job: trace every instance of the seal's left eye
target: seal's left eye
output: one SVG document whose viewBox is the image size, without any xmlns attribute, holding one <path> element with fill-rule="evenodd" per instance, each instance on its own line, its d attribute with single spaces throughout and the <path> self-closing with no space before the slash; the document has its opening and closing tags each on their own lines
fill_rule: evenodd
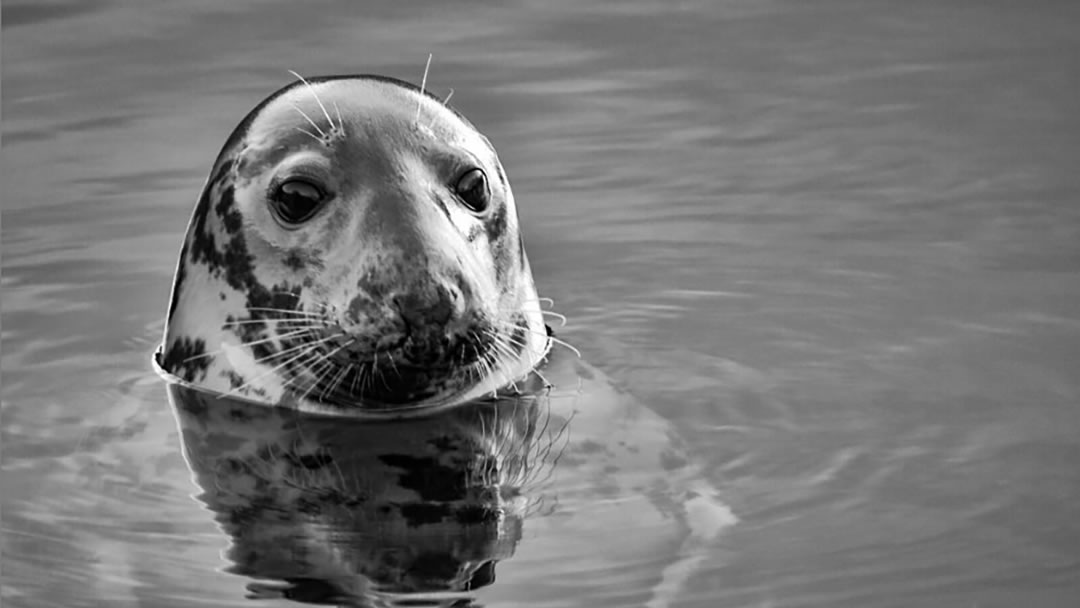
<svg viewBox="0 0 1080 608">
<path fill-rule="evenodd" d="M 455 187 L 455 192 L 464 205 L 475 213 L 481 213 L 487 209 L 490 204 L 490 192 L 485 173 L 480 169 L 474 168 L 463 174 L 459 179 Z"/>
<path fill-rule="evenodd" d="M 276 186 L 270 197 L 271 208 L 282 221 L 291 224 L 299 224 L 311 218 L 327 197 L 322 189 L 306 180 L 300 179 L 290 179 Z"/>
</svg>

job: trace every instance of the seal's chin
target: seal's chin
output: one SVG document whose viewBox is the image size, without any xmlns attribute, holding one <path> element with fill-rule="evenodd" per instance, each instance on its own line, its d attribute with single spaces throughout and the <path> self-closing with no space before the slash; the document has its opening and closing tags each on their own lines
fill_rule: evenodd
<svg viewBox="0 0 1080 608">
<path fill-rule="evenodd" d="M 423 340 L 406 340 L 388 349 L 379 350 L 339 347 L 323 353 L 316 364 L 292 370 L 295 380 L 291 385 L 305 397 L 331 407 L 347 409 L 383 409 L 422 406 L 426 404 L 446 402 L 467 394 L 493 372 L 505 366 L 504 358 L 511 352 L 499 345 L 498 337 L 489 332 L 469 332 L 468 336 Z M 506 384 L 514 378 L 506 378 Z"/>
</svg>

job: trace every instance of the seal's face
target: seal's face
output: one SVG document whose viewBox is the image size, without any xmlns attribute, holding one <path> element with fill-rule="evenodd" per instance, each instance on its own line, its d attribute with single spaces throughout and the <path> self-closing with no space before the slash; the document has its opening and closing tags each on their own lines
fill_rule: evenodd
<svg viewBox="0 0 1080 608">
<path fill-rule="evenodd" d="M 538 301 L 520 236 L 511 188 L 491 144 L 455 111 L 404 83 L 378 77 L 330 77 L 294 84 L 272 95 L 241 123 L 221 152 L 193 215 L 178 266 L 160 365 L 168 372 L 204 388 L 312 410 L 333 411 L 426 405 L 467 399 L 487 393 L 524 375 L 542 358 L 548 344 Z"/>
</svg>

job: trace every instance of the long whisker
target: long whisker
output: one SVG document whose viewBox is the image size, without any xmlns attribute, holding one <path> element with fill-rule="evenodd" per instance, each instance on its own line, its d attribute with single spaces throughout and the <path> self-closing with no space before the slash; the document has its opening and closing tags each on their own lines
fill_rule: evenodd
<svg viewBox="0 0 1080 608">
<path fill-rule="evenodd" d="M 330 340 L 327 338 L 310 344 L 304 344 L 298 348 L 308 347 L 305 351 L 271 368 L 265 372 L 254 377 L 246 381 L 241 385 L 222 395 L 227 396 L 232 395 L 251 385 L 255 382 L 277 372 L 283 368 L 290 365 L 306 356 L 318 348 L 323 341 Z M 283 352 L 270 357 L 263 358 L 263 361 L 283 355 Z"/>
<path fill-rule="evenodd" d="M 321 384 L 326 373 L 333 369 L 334 364 L 329 358 L 324 358 L 321 364 L 317 364 L 317 367 L 315 371 L 315 379 L 309 383 L 308 387 L 301 396 L 301 400 L 306 399 L 309 393 L 315 388 Z"/>
<path fill-rule="evenodd" d="M 323 143 L 323 140 L 315 134 L 308 130 L 304 128 L 300 127 L 293 127 L 298 131 L 303 133 L 309 136 L 319 143 Z"/>
<path fill-rule="evenodd" d="M 320 395 L 320 398 L 324 397 L 327 389 L 328 388 L 338 391 L 342 379 L 352 366 L 352 364 L 341 365 L 338 373 L 333 377 L 328 387 L 325 387 Z M 358 340 L 354 338 L 339 347 L 331 356 L 337 352 L 351 345 Z"/>
<path fill-rule="evenodd" d="M 492 342 L 494 353 L 489 353 L 491 354 L 489 363 L 491 367 L 488 369 L 495 370 L 494 364 L 497 362 L 493 355 L 500 352 L 506 353 L 499 348 L 506 348 L 500 343 L 498 334 L 490 330 L 485 330 L 488 335 L 493 338 Z M 514 388 L 515 392 L 520 392 L 513 379 L 508 377 L 508 373 L 500 365 L 499 374 L 502 378 L 505 384 L 511 384 Z M 493 396 L 495 396 L 495 391 L 493 391 Z"/>
<path fill-rule="evenodd" d="M 326 108 L 320 99 L 311 83 L 294 71 L 290 70 L 288 71 L 305 84 L 323 112 L 328 121 L 331 130 L 336 128 L 331 117 Z"/>
<path fill-rule="evenodd" d="M 553 317 L 561 321 L 560 326 L 565 326 L 568 321 L 567 317 L 563 314 L 552 311 L 544 310 L 540 310 L 541 314 Z"/>
<path fill-rule="evenodd" d="M 324 317 L 324 315 L 320 313 L 308 311 L 275 308 L 263 307 L 250 307 L 246 310 L 260 312 L 274 312 L 297 316 Z"/>
<path fill-rule="evenodd" d="M 241 342 L 238 346 L 243 347 L 272 341 L 278 338 L 285 338 L 300 335 L 311 330 L 307 328 L 300 328 L 302 329 L 292 331 L 285 334 L 276 335 L 269 338 L 248 342 Z M 184 359 L 183 362 L 187 362 L 199 359 L 215 356 L 224 352 L 226 348 L 220 348 L 214 350 L 189 357 Z"/>
<path fill-rule="evenodd" d="M 426 87 L 426 83 L 433 54 L 429 53 L 423 75 L 420 90 L 420 96 L 418 100 L 415 122 L 419 125 L 419 120 L 422 102 Z"/>
<path fill-rule="evenodd" d="M 526 328 L 526 327 L 517 325 L 507 322 L 501 322 L 500 325 L 505 328 L 517 330 L 522 330 L 551 340 L 553 343 L 558 344 L 567 348 L 573 352 L 580 358 L 582 358 L 581 352 L 574 346 L 560 339 L 550 335 Z"/>
<path fill-rule="evenodd" d="M 538 312 L 543 315 L 550 316 L 560 320 L 560 326 L 565 326 L 568 321 L 566 315 L 550 310 L 540 309 L 528 310 L 528 309 L 523 312 Z M 510 312 L 512 313 L 521 312 L 521 310 L 517 308 L 509 308 L 505 309 L 499 309 L 500 312 Z"/>
<path fill-rule="evenodd" d="M 313 119 L 309 116 L 294 102 L 292 105 L 294 109 L 304 117 L 316 130 L 324 139 L 327 135 L 317 124 Z M 322 141 L 321 139 L 318 141 Z"/>
<path fill-rule="evenodd" d="M 292 353 L 312 346 L 317 347 L 333 340 L 336 336 L 327 336 L 322 338 L 308 342 L 303 342 L 297 345 L 291 346 L 280 351 L 255 359 L 256 363 L 264 363 L 269 362 L 287 355 L 291 355 Z"/>
<path fill-rule="evenodd" d="M 338 120 L 338 127 L 343 135 L 344 134 L 343 121 L 341 112 L 338 103 L 334 98 L 333 103 Z"/>
<path fill-rule="evenodd" d="M 277 327 L 302 328 L 318 328 L 325 327 L 325 323 L 319 323 L 317 319 L 301 318 L 292 319 L 288 318 L 273 318 L 247 319 L 231 321 L 227 321 L 222 324 L 222 328 L 238 327 L 248 325 L 257 325 L 262 324 Z"/>
</svg>

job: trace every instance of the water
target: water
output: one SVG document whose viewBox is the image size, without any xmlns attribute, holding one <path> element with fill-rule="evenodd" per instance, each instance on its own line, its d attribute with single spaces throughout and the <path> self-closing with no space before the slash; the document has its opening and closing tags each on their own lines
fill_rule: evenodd
<svg viewBox="0 0 1080 608">
<path fill-rule="evenodd" d="M 147 358 L 159 338 L 176 254 L 194 199 L 225 136 L 251 106 L 289 80 L 287 68 L 306 74 L 373 71 L 418 81 L 428 52 L 435 54 L 428 85 L 446 94 L 493 140 L 514 184 L 537 283 L 571 321 L 559 334 L 678 428 L 740 521 L 723 535 L 676 601 L 676 606 L 1074 606 L 1080 594 L 1080 374 L 1080 222 L 1079 7 L 1069 2 L 924 1 L 520 2 L 516 6 L 322 2 L 54 2 L 10 0 L 3 6 L 3 600 L 13 606 L 136 606 L 247 605 L 242 577 L 220 572 L 226 539 L 200 504 L 180 450 L 173 417 Z M 508 580 L 534 579 L 534 585 L 492 588 L 492 605 L 624 605 L 618 592 L 648 584 L 629 576 L 641 564 L 599 561 L 586 579 L 598 592 L 579 596 L 551 593 L 566 576 L 558 561 L 500 564 Z"/>
</svg>

